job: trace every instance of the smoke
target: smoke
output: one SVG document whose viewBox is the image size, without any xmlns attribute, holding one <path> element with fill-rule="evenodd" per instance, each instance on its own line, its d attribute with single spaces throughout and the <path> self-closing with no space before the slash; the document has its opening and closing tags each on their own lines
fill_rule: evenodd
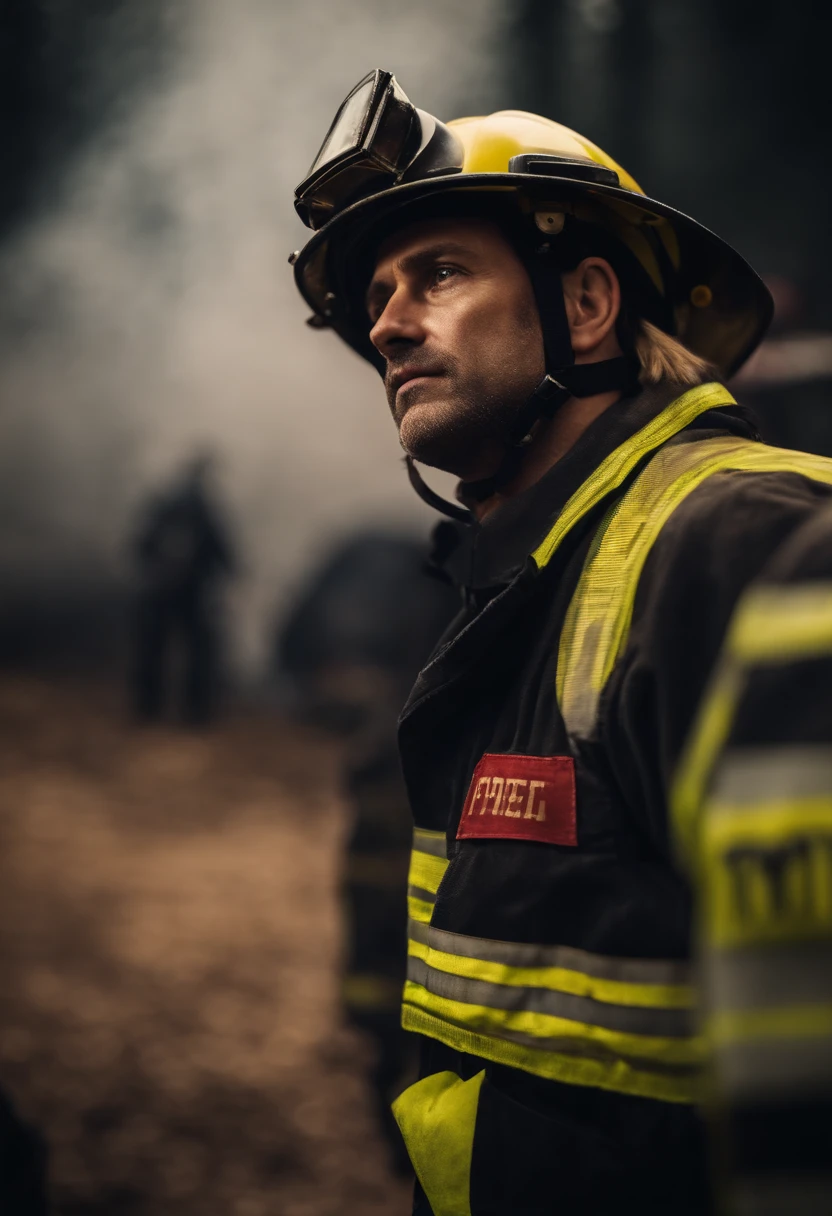
<svg viewBox="0 0 832 1216">
<path fill-rule="evenodd" d="M 247 569 L 235 602 L 237 664 L 253 670 L 262 657 L 274 613 L 332 537 L 364 522 L 428 528 L 430 516 L 407 486 L 378 376 L 333 336 L 308 330 L 286 257 L 306 236 L 291 207 L 292 188 L 304 173 L 342 96 L 371 66 L 389 67 L 416 103 L 445 117 L 491 109 L 501 98 L 496 63 L 505 7 L 496 0 L 424 0 L 415 6 L 372 0 L 346 6 L 336 0 L 307 0 L 302 6 L 270 0 L 179 0 L 174 54 L 116 128 L 106 127 L 64 178 L 59 195 L 2 253 L 0 409 L 0 574 L 4 581 L 124 577 L 124 547 L 140 502 L 198 448 L 219 453 L 223 489 Z"/>
</svg>

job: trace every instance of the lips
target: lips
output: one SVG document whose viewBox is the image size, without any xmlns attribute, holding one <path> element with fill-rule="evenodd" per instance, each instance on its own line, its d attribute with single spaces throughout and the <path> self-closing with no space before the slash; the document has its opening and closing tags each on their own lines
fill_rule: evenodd
<svg viewBox="0 0 832 1216">
<path fill-rule="evenodd" d="M 423 377 L 439 376 L 443 374 L 441 369 L 435 367 L 429 368 L 423 368 L 411 366 L 403 368 L 398 371 L 391 377 L 390 384 L 392 392 L 394 396 L 398 393 L 399 389 L 403 387 L 410 381 Z"/>
</svg>

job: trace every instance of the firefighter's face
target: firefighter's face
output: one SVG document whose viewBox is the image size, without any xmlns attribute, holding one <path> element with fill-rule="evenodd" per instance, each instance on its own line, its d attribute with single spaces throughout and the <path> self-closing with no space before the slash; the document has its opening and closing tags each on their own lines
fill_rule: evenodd
<svg viewBox="0 0 832 1216">
<path fill-rule="evenodd" d="M 487 476 L 498 467 L 515 414 L 545 373 L 541 330 L 530 281 L 521 261 L 495 224 L 478 219 L 437 219 L 417 223 L 397 234 L 382 245 L 367 295 L 371 340 L 386 361 L 385 389 L 404 449 L 417 459 L 468 480 Z"/>
</svg>

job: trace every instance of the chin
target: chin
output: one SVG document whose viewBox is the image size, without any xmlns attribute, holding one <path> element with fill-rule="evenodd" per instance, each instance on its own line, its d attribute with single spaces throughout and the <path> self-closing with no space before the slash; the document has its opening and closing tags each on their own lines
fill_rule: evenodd
<svg viewBox="0 0 832 1216">
<path fill-rule="evenodd" d="M 471 467 L 471 453 L 477 446 L 476 436 L 465 436 L 458 427 L 449 426 L 445 420 L 433 414 L 428 409 L 414 410 L 406 414 L 399 429 L 399 436 L 402 448 L 416 461 L 462 478 L 476 476 Z"/>
<path fill-rule="evenodd" d="M 399 424 L 399 436 L 402 447 L 412 458 L 422 463 L 456 473 L 456 458 L 459 441 L 447 419 L 447 411 L 442 404 L 420 403 L 409 408 Z"/>
</svg>

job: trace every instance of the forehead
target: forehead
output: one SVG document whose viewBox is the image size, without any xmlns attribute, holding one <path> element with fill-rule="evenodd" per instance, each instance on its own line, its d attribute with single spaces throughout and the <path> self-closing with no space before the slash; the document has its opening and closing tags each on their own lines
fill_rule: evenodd
<svg viewBox="0 0 832 1216">
<path fill-rule="evenodd" d="M 432 218 L 414 222 L 397 231 L 383 240 L 376 253 L 373 277 L 377 277 L 397 264 L 428 249 L 438 252 L 442 245 L 453 246 L 457 253 L 469 252 L 473 256 L 484 258 L 495 258 L 504 257 L 512 252 L 511 248 L 495 222 L 480 217 L 457 218 Z"/>
</svg>

